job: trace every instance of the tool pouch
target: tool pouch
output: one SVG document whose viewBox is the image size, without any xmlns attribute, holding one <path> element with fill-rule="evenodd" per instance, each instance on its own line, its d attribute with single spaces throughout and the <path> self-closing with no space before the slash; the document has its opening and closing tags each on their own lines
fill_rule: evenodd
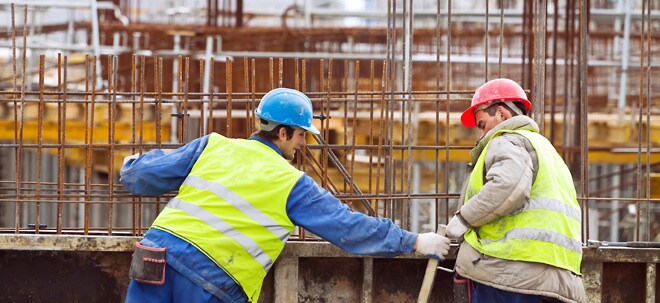
<svg viewBox="0 0 660 303">
<path fill-rule="evenodd" d="M 163 285 L 165 278 L 166 256 L 166 248 L 155 248 L 144 246 L 138 242 L 135 245 L 135 250 L 133 254 L 129 273 L 129 277 L 136 281 L 156 285 Z"/>
<path fill-rule="evenodd" d="M 454 282 L 453 284 L 454 302 L 457 303 L 466 303 L 470 302 L 469 293 L 469 279 L 464 278 L 457 273 L 455 273 L 453 278 Z"/>
</svg>

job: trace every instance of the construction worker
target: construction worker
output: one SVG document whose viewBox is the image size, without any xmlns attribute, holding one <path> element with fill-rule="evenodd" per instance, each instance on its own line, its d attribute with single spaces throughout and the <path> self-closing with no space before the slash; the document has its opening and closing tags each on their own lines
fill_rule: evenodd
<svg viewBox="0 0 660 303">
<path fill-rule="evenodd" d="M 292 160 L 296 152 L 304 146 L 306 131 L 318 134 L 318 130 L 312 125 L 312 102 L 306 95 L 293 89 L 279 88 L 268 92 L 261 100 L 255 113 L 260 119 L 260 130 L 247 139 L 231 139 L 215 133 L 196 139 L 170 153 L 155 149 L 140 156 L 128 156 L 121 170 L 121 184 L 133 194 L 156 196 L 178 189 L 178 195 L 169 202 L 155 220 L 141 242 L 137 243 L 130 271 L 132 279 L 128 288 L 126 302 L 257 302 L 264 278 L 280 253 L 296 224 L 347 251 L 356 254 L 391 257 L 412 252 L 435 258 L 443 258 L 449 250 L 449 239 L 434 233 L 415 234 L 399 228 L 389 219 L 377 218 L 354 212 L 321 187 L 309 176 L 293 167 L 287 160 Z"/>
<path fill-rule="evenodd" d="M 522 88 L 514 81 L 507 79 L 496 79 L 487 82 L 475 91 L 470 107 L 462 113 L 461 122 L 468 128 L 478 127 L 482 137 L 470 153 L 470 166 L 472 170 L 465 183 L 458 210 L 448 223 L 447 237 L 464 240 L 460 245 L 455 267 L 458 274 L 469 279 L 471 303 L 488 302 L 586 302 L 586 296 L 580 273 L 582 254 L 581 231 L 581 211 L 577 199 L 572 177 L 567 167 L 550 142 L 539 133 L 538 125 L 526 115 L 531 105 Z"/>
</svg>

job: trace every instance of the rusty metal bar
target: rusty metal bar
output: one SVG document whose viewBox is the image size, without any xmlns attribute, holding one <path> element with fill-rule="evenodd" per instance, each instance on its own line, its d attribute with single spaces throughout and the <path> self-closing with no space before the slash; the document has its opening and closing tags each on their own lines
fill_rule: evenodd
<svg viewBox="0 0 660 303">
<path fill-rule="evenodd" d="M 446 144 L 445 153 L 445 164 L 447 168 L 445 170 L 445 194 L 449 194 L 449 174 L 448 170 L 449 156 L 449 123 L 449 115 L 451 107 L 450 96 L 450 92 L 452 89 L 452 84 L 451 79 L 453 75 L 451 60 L 451 54 L 450 50 L 451 40 L 451 30 L 447 30 L 447 43 L 446 50 L 447 58 L 446 62 L 445 81 L 446 99 L 447 108 L 445 114 L 445 121 L 447 121 L 447 127 L 445 139 Z M 447 24 L 447 29 L 451 28 L 451 10 L 452 4 L 451 0 L 448 0 Z M 449 222 L 449 199 L 445 199 L 445 222 Z M 436 222 L 435 226 L 438 226 L 437 221 Z M 440 209 L 438 206 L 436 209 Z"/>
<path fill-rule="evenodd" d="M 226 119 L 227 129 L 227 136 L 232 137 L 232 100 L 231 95 L 232 91 L 233 61 L 229 60 L 225 63 L 226 69 L 226 77 L 227 107 L 227 115 Z"/>
<path fill-rule="evenodd" d="M 651 34 L 653 26 L 652 27 L 651 8 L 651 1 L 647 1 L 647 16 L 646 20 L 648 20 L 647 33 L 647 39 L 646 43 L 647 49 L 647 66 L 645 70 L 646 76 L 646 93 L 647 101 L 646 106 L 647 110 L 646 123 L 646 139 L 647 137 L 646 146 L 646 170 L 647 176 L 645 181 L 646 190 L 647 206 L 647 219 L 649 230 L 649 240 L 653 240 L 652 229 L 652 223 L 650 206 L 651 192 L 651 184 L 649 172 L 651 172 L 651 151 L 650 153 L 651 145 L 651 110 L 652 106 L 651 101 L 651 55 L 652 51 Z M 653 272 L 657 277 L 657 269 Z M 642 90 L 640 90 L 640 96 L 643 95 Z M 643 69 L 640 67 L 640 74 Z M 652 297 L 655 297 L 655 292 Z M 650 263 L 648 266 L 652 266 Z M 656 267 L 658 265 L 652 265 Z"/>
<path fill-rule="evenodd" d="M 489 81 L 489 76 L 489 47 L 489 18 L 490 14 L 489 11 L 490 2 L 491 1 L 487 0 L 485 2 L 485 20 L 484 24 L 485 28 L 484 33 L 484 75 L 485 76 L 484 83 Z"/>
<path fill-rule="evenodd" d="M 58 58 L 58 89 L 63 92 L 62 100 L 65 102 L 58 103 L 58 144 L 60 145 L 58 148 L 58 176 L 57 180 L 58 198 L 56 228 L 58 233 L 61 233 L 62 229 L 62 219 L 64 195 L 64 187 L 65 177 L 64 173 L 65 167 L 65 150 L 64 145 L 66 142 L 66 105 L 67 95 L 66 95 L 68 83 L 67 82 L 67 56 L 63 56 L 59 53 Z"/>
<path fill-rule="evenodd" d="M 108 156 L 108 182 L 109 194 L 108 199 L 109 199 L 107 215 L 108 235 L 111 236 L 113 231 L 114 196 L 115 174 L 114 166 L 115 156 L 115 150 L 116 106 L 115 108 L 117 81 L 116 73 L 117 67 L 117 57 L 112 57 L 108 56 L 108 91 L 113 92 L 111 101 L 108 105 L 108 142 L 110 146 Z"/>
<path fill-rule="evenodd" d="M 532 116 L 536 121 L 539 127 L 539 132 L 543 135 L 545 127 L 545 89 L 546 73 L 545 69 L 546 55 L 546 42 L 547 20 L 547 0 L 542 0 L 538 1 L 534 1 L 536 10 L 535 12 L 534 25 L 534 61 L 533 68 L 534 80 L 532 86 L 533 92 L 533 97 Z"/>
<path fill-rule="evenodd" d="M 587 74 L 587 47 L 588 25 L 587 19 L 588 11 L 587 7 L 588 5 L 586 0 L 580 0 L 580 40 L 579 53 L 580 51 L 579 62 L 580 66 L 579 73 L 579 93 L 580 125 L 581 165 L 582 195 L 584 197 L 583 218 L 584 236 L 582 240 L 589 239 L 589 195 L 589 184 L 588 149 L 587 116 L 588 103 L 587 98 L 587 85 L 588 81 Z"/>
<path fill-rule="evenodd" d="M 42 145 L 43 141 L 43 122 L 44 106 L 43 93 L 39 95 L 39 103 L 37 113 L 38 118 L 37 123 L 38 134 L 37 139 L 37 155 L 36 163 L 37 161 L 36 182 L 36 199 L 34 225 L 35 233 L 38 234 L 40 227 L 40 217 L 41 203 L 40 205 L 42 170 L 42 165 L 43 149 Z M 44 66 L 45 56 L 40 54 L 39 61 L 40 62 L 39 69 L 39 91 L 43 91 L 44 87 Z"/>
</svg>

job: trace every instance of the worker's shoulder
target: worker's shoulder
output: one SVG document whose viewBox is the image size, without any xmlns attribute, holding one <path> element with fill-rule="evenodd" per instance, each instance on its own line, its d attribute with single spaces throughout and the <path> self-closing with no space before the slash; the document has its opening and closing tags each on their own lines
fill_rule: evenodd
<svg viewBox="0 0 660 303">
<path fill-rule="evenodd" d="M 491 140 L 491 146 L 498 146 L 502 148 L 506 148 L 507 146 L 512 145 L 519 147 L 523 147 L 530 144 L 530 140 L 523 135 L 519 133 L 513 132 L 502 132 L 501 136 L 497 136 Z"/>
</svg>

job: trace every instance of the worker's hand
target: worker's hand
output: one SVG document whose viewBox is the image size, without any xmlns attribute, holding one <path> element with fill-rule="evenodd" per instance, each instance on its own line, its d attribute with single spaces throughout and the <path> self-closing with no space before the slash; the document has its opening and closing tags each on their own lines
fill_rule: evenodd
<svg viewBox="0 0 660 303">
<path fill-rule="evenodd" d="M 415 246 L 415 252 L 425 256 L 430 257 L 441 260 L 446 256 L 449 250 L 450 239 L 435 233 L 430 232 L 428 233 L 418 234 L 417 240 Z"/>
<path fill-rule="evenodd" d="M 467 232 L 468 228 L 467 226 L 463 224 L 459 217 L 455 214 L 449 222 L 446 229 L 446 233 L 448 237 L 453 239 L 457 239 L 461 237 Z"/>
</svg>

